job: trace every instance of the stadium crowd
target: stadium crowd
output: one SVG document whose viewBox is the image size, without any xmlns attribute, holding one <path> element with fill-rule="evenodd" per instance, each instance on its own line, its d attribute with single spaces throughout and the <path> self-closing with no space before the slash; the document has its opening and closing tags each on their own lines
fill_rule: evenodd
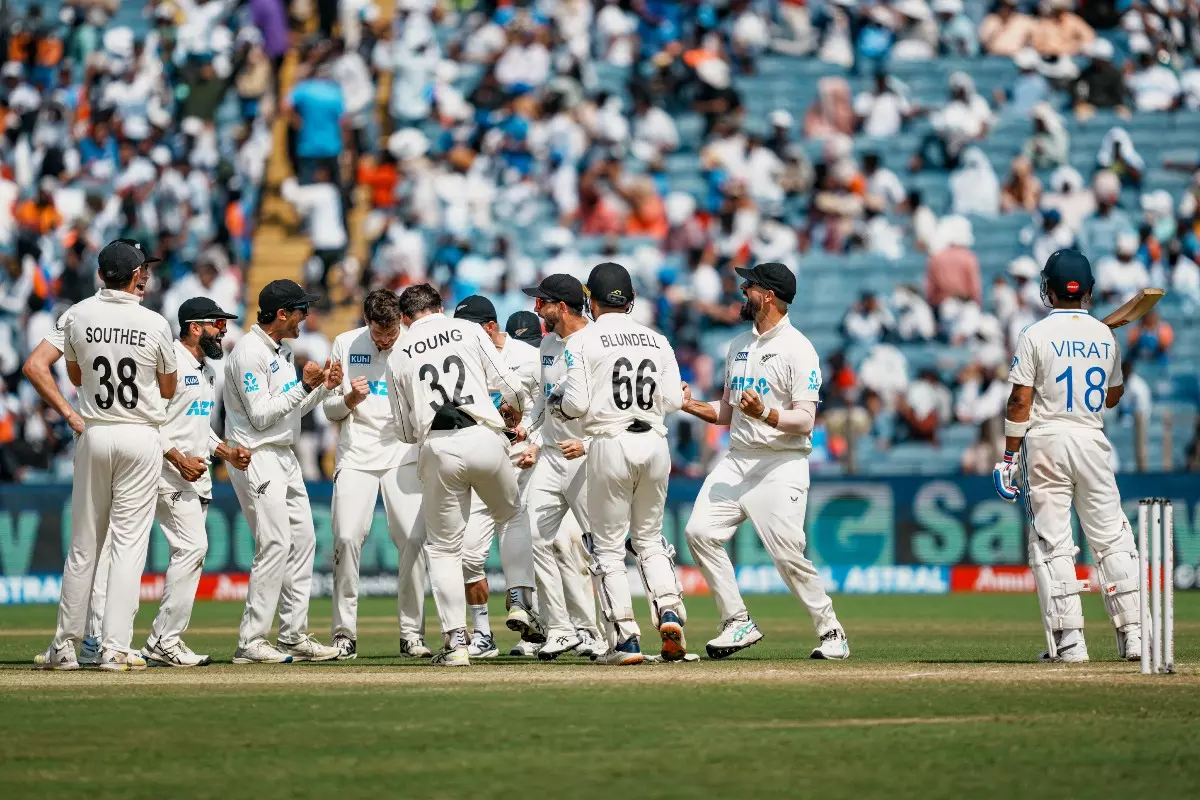
<svg viewBox="0 0 1200 800">
<path fill-rule="evenodd" d="M 1114 304 L 1150 284 L 1170 289 L 1193 315 L 1200 308 L 1200 172 L 1182 193 L 1150 189 L 1128 204 L 1152 167 L 1194 171 L 1196 163 L 1148 164 L 1123 125 L 1112 125 L 1087 171 L 1078 169 L 1066 122 L 1114 112 L 1119 119 L 1200 107 L 1200 4 L 1193 0 L 395 0 L 393 13 L 368 0 L 167 0 L 122 10 L 118 3 L 67 2 L 56 15 L 12 6 L 2 35 L 7 60 L 0 70 L 6 126 L 0 147 L 0 480 L 60 477 L 69 472 L 70 432 L 20 379 L 20 363 L 60 313 L 95 289 L 95 255 L 101 244 L 120 235 L 138 238 L 164 260 L 145 301 L 169 317 L 188 296 L 204 295 L 238 309 L 265 192 L 279 192 L 311 247 L 304 280 L 346 305 L 358 303 L 365 290 L 429 280 L 442 288 L 448 302 L 478 292 L 492 297 L 502 318 L 528 306 L 521 289 L 542 275 L 562 271 L 582 278 L 600 258 L 622 260 L 639 285 L 635 314 L 673 338 L 686 380 L 700 388 L 719 384 L 724 349 L 741 325 L 735 265 L 780 260 L 796 271 L 805 285 L 805 260 L 821 253 L 878 259 L 873 279 L 842 318 L 841 346 L 826 349 L 822 417 L 812 463 L 838 469 L 861 442 L 871 451 L 901 443 L 937 443 L 948 424 L 979 426 L 978 440 L 961 454 L 965 472 L 990 471 L 1000 447 L 1008 355 L 1019 330 L 1046 312 L 1039 295 L 1039 271 L 1054 249 L 1078 244 L 1094 260 L 1099 301 Z M 814 59 L 844 68 L 849 77 L 825 76 L 802 116 L 777 107 L 764 120 L 749 114 L 741 88 L 766 58 Z M 955 57 L 1012 59 L 1016 76 L 1005 90 L 979 92 L 969 70 L 950 74 L 945 99 L 923 104 L 892 71 L 901 63 Z M 974 238 L 979 218 L 1033 215 L 1020 236 L 1023 255 L 985 286 Z M 676 470 L 702 476 L 723 446 L 721 434 L 679 414 L 671 433 Z M 1130 381 L 1142 364 L 1164 364 L 1175 341 L 1171 325 L 1154 314 L 1126 337 Z M 913 368 L 899 346 L 913 341 L 966 349 L 971 355 L 952 373 L 928 365 Z M 307 419 L 303 460 L 308 477 L 320 477 L 334 437 L 318 414 Z M 1005 120 L 1029 120 L 1019 156 L 994 165 L 982 147 Z M 322 361 L 336 333 L 325 321 L 338 315 L 332 299 L 309 322 L 297 354 Z M 862 145 L 911 130 L 925 130 L 917 148 L 895 163 Z M 276 188 L 263 185 L 277 119 L 291 176 Z M 888 265 L 913 256 L 927 259 L 923 284 L 887 278 Z M 925 200 L 916 180 L 943 175 L 949 204 Z M 1148 385 L 1132 392 L 1123 414 L 1147 413 L 1153 393 Z M 691 162 L 700 182 L 675 186 L 676 164 Z M 820 297 L 797 299 L 798 326 Z M 1200 468 L 1200 440 L 1191 447 L 1190 468 Z"/>
</svg>

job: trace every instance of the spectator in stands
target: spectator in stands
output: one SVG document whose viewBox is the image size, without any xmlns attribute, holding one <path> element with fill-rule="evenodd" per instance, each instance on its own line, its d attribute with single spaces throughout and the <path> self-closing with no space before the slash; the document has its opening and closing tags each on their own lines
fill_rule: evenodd
<svg viewBox="0 0 1200 800">
<path fill-rule="evenodd" d="M 1117 235 L 1115 255 L 1099 259 L 1096 269 L 1096 290 L 1101 298 L 1107 302 L 1123 302 L 1149 285 L 1149 273 L 1142 261 L 1137 258 L 1138 236 L 1132 232 L 1127 231 Z"/>
<path fill-rule="evenodd" d="M 958 395 L 956 399 L 954 412 L 957 422 L 967 424 L 980 424 L 1003 417 L 1010 388 L 1006 379 L 1002 379 L 995 365 L 985 364 L 979 358 L 964 366 L 958 376 Z"/>
<path fill-rule="evenodd" d="M 1182 92 L 1180 82 L 1174 71 L 1160 63 L 1154 50 L 1147 47 L 1137 54 L 1137 69 L 1127 77 L 1126 84 L 1132 97 L 1134 108 L 1139 111 L 1164 111 L 1172 108 L 1177 104 Z"/>
<path fill-rule="evenodd" d="M 994 56 L 1012 56 L 1022 49 L 1031 45 L 1034 31 L 1034 22 L 1032 18 L 1020 12 L 1018 0 L 998 0 L 991 14 L 985 17 L 980 26 L 979 33 L 979 41 L 987 53 Z"/>
<path fill-rule="evenodd" d="M 1003 187 L 1000 198 L 1000 207 L 1006 213 L 1024 212 L 1031 213 L 1038 209 L 1042 193 L 1041 183 L 1034 173 L 1032 164 L 1029 158 L 1023 155 L 1014 158 L 1011 164 L 1008 178 Z"/>
<path fill-rule="evenodd" d="M 940 220 L 937 238 L 942 246 L 933 250 L 927 262 L 925 281 L 925 298 L 932 307 L 937 308 L 947 299 L 971 300 L 982 306 L 982 291 L 979 258 L 969 249 L 973 244 L 973 236 L 970 222 L 963 216 L 949 216 Z"/>
<path fill-rule="evenodd" d="M 910 165 L 910 169 L 917 172 L 927 164 L 947 169 L 955 168 L 962 152 L 970 143 L 986 137 L 993 123 L 992 112 L 986 100 L 976 92 L 973 79 L 965 72 L 957 71 L 949 76 L 950 99 L 946 106 L 933 114 L 931 118 L 932 131 L 922 142 Z"/>
<path fill-rule="evenodd" d="M 1115 252 L 1117 237 L 1121 232 L 1133 232 L 1132 222 L 1126 212 L 1117 207 L 1120 193 L 1120 178 L 1112 171 L 1102 171 L 1097 173 L 1093 181 L 1096 207 L 1095 213 L 1084 220 L 1079 238 L 1082 251 L 1087 253 L 1094 262 Z"/>
<path fill-rule="evenodd" d="M 715 56 L 701 61 L 695 68 L 700 84 L 693 100 L 693 110 L 705 117 L 705 137 L 711 134 L 718 120 L 725 115 L 738 115 L 742 109 L 740 97 L 732 85 L 728 63 Z"/>
<path fill-rule="evenodd" d="M 810 12 L 807 5 L 807 0 L 781 0 L 777 7 L 777 11 L 783 25 L 789 36 L 785 38 L 776 38 L 771 43 L 773 50 L 793 56 L 808 56 L 816 47 L 816 34 L 813 28 Z"/>
<path fill-rule="evenodd" d="M 1035 217 L 1033 226 L 1022 231 L 1021 238 L 1028 241 L 1030 252 L 1036 263 L 1044 265 L 1053 253 L 1061 249 L 1074 247 L 1076 240 L 1074 232 L 1065 224 L 1060 213 L 1056 209 L 1042 208 Z"/>
<path fill-rule="evenodd" d="M 288 179 L 281 188 L 282 197 L 292 204 L 305 223 L 313 254 L 306 276 L 312 282 L 318 281 L 327 288 L 330 270 L 342 262 L 349 240 L 344 222 L 341 192 L 333 182 L 329 166 L 323 163 L 314 165 L 311 184 L 299 185 L 295 179 Z"/>
<path fill-rule="evenodd" d="M 940 43 L 939 52 L 943 55 L 966 57 L 976 57 L 979 51 L 979 42 L 974 23 L 964 11 L 963 0 L 933 0 L 932 9 L 937 16 L 940 29 Z"/>
<path fill-rule="evenodd" d="M 848 311 L 842 321 L 842 333 L 851 343 L 862 344 L 871 344 L 883 340 L 893 333 L 895 326 L 895 319 L 889 310 L 882 304 L 874 293 L 866 291 L 861 294 L 859 299 Z"/>
<path fill-rule="evenodd" d="M 1115 109 L 1119 112 L 1125 112 L 1125 105 L 1128 95 L 1123 72 L 1113 63 L 1114 46 L 1106 39 L 1097 38 L 1088 49 L 1089 63 L 1083 70 L 1073 86 L 1073 107 L 1077 119 L 1083 121 L 1092 117 L 1097 109 Z"/>
<path fill-rule="evenodd" d="M 1175 237 L 1168 242 L 1164 259 L 1165 264 L 1161 267 L 1157 266 L 1151 270 L 1150 286 L 1170 287 L 1171 292 L 1183 300 L 1183 309 L 1186 314 L 1195 315 L 1200 308 L 1200 268 L 1194 259 L 1184 254 L 1182 241 Z"/>
<path fill-rule="evenodd" d="M 910 190 L 905 206 L 911 217 L 911 223 L 913 239 L 918 249 L 924 251 L 929 251 L 936 236 L 937 228 L 937 216 L 923 199 L 921 192 L 917 190 Z"/>
<path fill-rule="evenodd" d="M 1049 103 L 1044 102 L 1037 105 L 1032 111 L 1034 134 L 1025 144 L 1022 153 L 1031 161 L 1034 168 L 1044 170 L 1064 165 L 1068 162 L 1070 140 L 1062 119 Z"/>
<path fill-rule="evenodd" d="M 644 161 L 650 161 L 654 155 L 669 153 L 678 149 L 680 143 L 678 130 L 673 119 L 666 111 L 652 104 L 648 95 L 644 92 L 635 93 L 633 113 L 632 142 L 631 147 L 634 155 Z"/>
<path fill-rule="evenodd" d="M 37 195 L 18 205 L 15 214 L 17 224 L 23 233 L 33 237 L 44 236 L 58 229 L 64 220 L 55 205 L 54 193 L 58 188 L 58 183 L 54 178 L 46 177 L 39 181 Z"/>
<path fill-rule="evenodd" d="M 897 413 L 900 423 L 897 430 L 899 440 L 937 443 L 939 434 L 943 427 L 952 417 L 953 398 L 951 392 L 945 385 L 935 369 L 927 367 L 918 371 L 918 379 L 911 384 L 897 403 Z"/>
<path fill-rule="evenodd" d="M 1090 188 L 1086 186 L 1079 172 L 1070 166 L 1061 166 L 1052 173 L 1049 180 L 1050 191 L 1042 196 L 1041 207 L 1057 209 L 1062 216 L 1064 224 L 1077 234 L 1081 231 L 1083 220 L 1093 214 L 1096 208 L 1095 198 Z"/>
<path fill-rule="evenodd" d="M 1007 103 L 1004 112 L 1013 117 L 1029 117 L 1036 107 L 1051 98 L 1052 87 L 1040 70 L 1043 62 L 1037 52 L 1031 48 L 1024 48 L 1014 55 L 1013 60 L 1019 71 L 1011 88 L 1006 92 L 996 91 L 996 104 Z"/>
<path fill-rule="evenodd" d="M 990 216 L 998 214 L 1002 207 L 1001 190 L 998 179 L 987 156 L 978 147 L 969 147 L 963 154 L 959 168 L 952 172 L 950 178 L 951 204 L 952 213 L 961 215 L 972 214 Z"/>
<path fill-rule="evenodd" d="M 886 138 L 894 136 L 899 133 L 906 119 L 915 112 L 908 100 L 884 71 L 880 71 L 875 74 L 873 90 L 861 92 L 855 99 L 853 109 L 856 116 L 856 125 L 863 135 L 878 138 Z"/>
<path fill-rule="evenodd" d="M 890 6 L 898 21 L 895 30 L 895 41 L 890 50 L 890 59 L 897 61 L 911 61 L 930 60 L 937 56 L 939 41 L 939 30 L 937 21 L 925 0 L 900 0 Z"/>
<path fill-rule="evenodd" d="M 664 252 L 686 254 L 703 248 L 707 240 L 707 234 L 696 214 L 696 201 L 691 195 L 681 192 L 673 192 L 665 198 L 665 210 L 669 228 L 663 247 Z"/>
<path fill-rule="evenodd" d="M 317 167 L 323 167 L 328 181 L 338 174 L 338 158 L 342 151 L 346 131 L 345 102 L 341 88 L 333 78 L 330 65 L 321 64 L 312 76 L 297 83 L 290 92 L 285 110 L 290 126 L 296 133 L 296 174 L 303 183 L 316 182 Z"/>
<path fill-rule="evenodd" d="M 1081 54 L 1096 38 L 1094 30 L 1080 17 L 1071 11 L 1075 0 L 1042 0 L 1039 5 L 1039 16 L 1034 24 L 1031 44 L 1038 53 L 1047 58 L 1074 57 Z"/>
<path fill-rule="evenodd" d="M 977 440 L 963 452 L 960 464 L 961 471 L 965 475 L 981 476 L 990 474 L 996 462 L 1003 454 L 1005 444 L 1002 427 L 996 418 L 979 422 Z"/>
<path fill-rule="evenodd" d="M 853 135 L 855 128 L 855 113 L 852 107 L 849 83 L 844 78 L 832 77 L 820 78 L 817 84 L 818 97 L 809 107 L 805 115 L 803 125 L 804 136 L 809 139 L 823 139 L 839 134 L 849 136 Z"/>
<path fill-rule="evenodd" d="M 1162 319 L 1158 311 L 1153 309 L 1135 324 L 1129 335 L 1126 351 L 1128 359 L 1144 360 L 1162 364 L 1166 363 L 1174 341 L 1174 332 L 1172 326 Z"/>
<path fill-rule="evenodd" d="M 862 161 L 862 174 L 866 181 L 866 192 L 868 197 L 874 197 L 879 199 L 886 210 L 894 212 L 904 204 L 907 198 L 907 193 L 899 178 L 895 173 L 883 166 L 880 156 L 877 152 L 871 151 L 863 154 Z"/>
<path fill-rule="evenodd" d="M 1136 359 L 1128 355 L 1122 361 L 1122 370 L 1124 393 L 1121 403 L 1118 408 L 1118 418 L 1122 423 L 1129 424 L 1136 418 L 1140 418 L 1143 423 L 1149 420 L 1153 403 L 1152 392 L 1148 382 L 1139 374 L 1135 372 Z"/>
</svg>

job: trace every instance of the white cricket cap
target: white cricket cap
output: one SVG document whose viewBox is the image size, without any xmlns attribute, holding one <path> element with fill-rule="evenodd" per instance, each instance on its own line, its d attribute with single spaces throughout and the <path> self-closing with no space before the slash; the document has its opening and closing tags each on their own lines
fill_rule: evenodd
<svg viewBox="0 0 1200 800">
<path fill-rule="evenodd" d="M 150 159 L 156 166 L 163 167 L 169 166 L 172 161 L 172 155 L 170 149 L 164 145 L 158 145 L 151 150 L 150 155 Z"/>
<path fill-rule="evenodd" d="M 1116 252 L 1126 254 L 1133 254 L 1136 250 L 1138 246 L 1138 239 L 1137 235 L 1131 232 L 1121 232 L 1116 238 Z"/>
<path fill-rule="evenodd" d="M 420 130 L 413 128 L 407 128 L 395 132 L 389 136 L 387 143 L 387 149 L 398 161 L 411 160 L 422 156 L 429 150 L 429 140 Z"/>
<path fill-rule="evenodd" d="M 775 127 L 791 128 L 794 121 L 792 115 L 787 111 L 782 109 L 778 109 L 770 113 L 769 120 L 770 124 Z"/>
</svg>

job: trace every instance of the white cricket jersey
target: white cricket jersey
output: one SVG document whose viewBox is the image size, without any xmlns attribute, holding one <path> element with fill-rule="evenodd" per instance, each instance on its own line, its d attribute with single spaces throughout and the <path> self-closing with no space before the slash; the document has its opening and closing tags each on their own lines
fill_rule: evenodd
<svg viewBox="0 0 1200 800">
<path fill-rule="evenodd" d="M 1122 385 L 1120 348 L 1110 328 L 1084 310 L 1056 309 L 1046 317 L 1026 327 L 1020 334 L 1010 369 L 1009 381 L 1014 384 L 1034 387 L 1028 435 L 1085 429 L 1102 432 L 1107 388 Z"/>
<path fill-rule="evenodd" d="M 515 376 L 520 384 L 517 388 L 520 394 L 522 413 L 521 425 L 528 432 L 534 421 L 534 411 L 537 398 L 541 390 L 540 379 L 540 358 L 538 349 L 505 333 L 505 344 L 499 351 L 502 362 Z M 527 436 L 525 441 L 509 444 L 509 455 L 514 459 L 528 448 L 530 443 Z M 495 405 L 501 400 L 499 393 L 493 392 L 491 396 Z"/>
<path fill-rule="evenodd" d="M 504 403 L 523 413 L 518 379 L 500 363 L 499 353 L 478 324 L 447 317 L 440 312 L 418 318 L 397 342 L 388 361 L 389 398 L 400 425 L 401 439 L 414 445 L 426 439 L 439 410 L 457 409 L 484 426 L 501 432 L 506 427 L 491 397 L 492 392 L 499 393 Z"/>
<path fill-rule="evenodd" d="M 361 470 L 382 470 L 416 462 L 418 448 L 401 441 L 388 395 L 387 362 L 392 350 L 380 351 L 372 340 L 369 327 L 365 326 L 341 334 L 334 339 L 330 360 L 342 363 L 344 377 L 341 386 L 331 392 L 323 403 L 323 409 L 328 419 L 340 423 L 336 457 L 337 467 Z M 351 390 L 351 381 L 361 377 L 368 381 L 369 395 L 352 410 L 347 408 L 345 397 Z"/>
<path fill-rule="evenodd" d="M 78 391 L 80 414 L 87 423 L 162 425 L 168 403 L 160 396 L 157 375 L 175 373 L 177 366 L 170 328 L 163 317 L 141 306 L 139 298 L 127 292 L 101 289 L 97 294 L 75 305 L 64 317 L 63 331 L 64 343 L 63 352 L 68 361 L 79 363 L 83 381 Z"/>
<path fill-rule="evenodd" d="M 211 425 L 215 404 L 214 372 L 207 361 L 198 361 L 184 345 L 176 339 L 174 347 L 178 367 L 176 392 L 167 405 L 165 421 L 159 431 L 164 454 L 173 448 L 186 456 L 210 457 L 221 443 Z M 159 486 L 159 492 L 194 492 L 204 498 L 211 498 L 211 474 L 207 472 L 195 482 L 186 481 L 175 466 L 164 459 Z"/>
<path fill-rule="evenodd" d="M 563 414 L 569 418 L 581 418 L 583 431 L 589 436 L 615 435 L 627 429 L 636 422 L 646 423 L 661 436 L 666 436 L 665 415 L 680 410 L 683 402 L 681 382 L 676 356 L 665 337 L 619 313 L 607 313 L 572 336 L 564 355 L 568 372 L 561 386 Z"/>
<path fill-rule="evenodd" d="M 775 327 L 760 335 L 754 327 L 734 339 L 730 345 L 725 367 L 725 389 L 727 402 L 735 406 L 739 403 L 743 389 L 752 389 L 760 396 L 767 409 L 787 410 L 802 402 L 818 402 L 822 378 L 819 357 L 809 340 L 784 317 Z M 766 421 L 752 418 L 735 409 L 730 423 L 730 450 L 755 450 L 794 451 L 806 456 L 812 449 L 811 436 L 784 433 L 770 426 Z"/>
<path fill-rule="evenodd" d="M 291 348 L 286 342 L 276 343 L 256 323 L 237 343 L 226 359 L 223 402 L 226 413 L 225 437 L 232 443 L 252 450 L 267 445 L 291 447 L 299 440 L 301 417 L 326 398 L 328 390 L 322 385 L 310 392 L 298 377 Z"/>
<path fill-rule="evenodd" d="M 565 339 L 551 331 L 543 337 L 539 350 L 541 367 L 542 397 L 539 403 L 538 417 L 541 421 L 538 429 L 542 443 L 553 444 L 560 441 L 585 439 L 581 420 L 577 419 L 566 421 L 544 412 L 545 399 L 565 378 L 567 372 L 565 352 L 568 345 L 580 332 L 573 334 Z M 557 452 L 557 448 L 552 447 L 546 452 Z"/>
</svg>

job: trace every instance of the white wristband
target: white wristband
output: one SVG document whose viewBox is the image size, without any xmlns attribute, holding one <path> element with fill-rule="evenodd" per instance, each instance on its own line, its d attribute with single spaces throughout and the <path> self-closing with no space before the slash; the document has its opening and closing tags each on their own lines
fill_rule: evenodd
<svg viewBox="0 0 1200 800">
<path fill-rule="evenodd" d="M 760 419 L 764 421 L 769 420 L 770 409 L 764 405 L 762 412 L 760 415 Z"/>
<path fill-rule="evenodd" d="M 1006 437 L 1021 438 L 1025 436 L 1031 424 L 1029 420 L 1018 422 L 1013 421 L 1006 418 L 1004 425 L 1004 433 Z"/>
</svg>

